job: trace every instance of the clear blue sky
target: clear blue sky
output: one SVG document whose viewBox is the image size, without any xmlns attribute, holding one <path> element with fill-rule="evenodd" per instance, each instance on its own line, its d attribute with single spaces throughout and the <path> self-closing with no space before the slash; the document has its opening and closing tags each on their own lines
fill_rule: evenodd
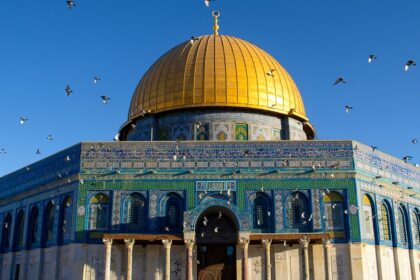
<svg viewBox="0 0 420 280">
<path fill-rule="evenodd" d="M 19 0 L 3 0 L 0 9 L 0 147 L 6 150 L 6 154 L 0 154 L 0 176 L 6 174 L 81 141 L 96 141 L 111 140 L 126 119 L 131 95 L 142 75 L 155 60 L 170 48 L 194 35 L 208 34 L 212 32 L 211 9 L 215 8 L 221 10 L 220 33 L 241 37 L 268 51 L 289 71 L 301 91 L 309 118 L 316 127 L 319 139 L 356 139 L 398 157 L 408 154 L 414 156 L 413 162 L 420 162 L 420 144 L 412 145 L 411 138 L 420 138 L 420 65 L 407 72 L 402 71 L 408 58 L 420 61 L 420 1 L 353 0 L 349 1 L 267 0 L 217 0 L 209 10 L 201 0 L 167 1 L 111 0 L 76 0 L 77 7 L 68 11 L 64 0 L 27 1 Z M 331 86 L 338 76 L 342 76 L 349 82 L 345 85 Z M 66 98 L 64 89 L 67 82 L 74 89 L 73 95 Z M 108 95 L 112 99 L 107 106 L 101 103 L 99 95 Z M 367 56 L 373 52 L 379 59 L 372 64 L 367 64 Z M 30 119 L 24 126 L 18 124 L 21 114 Z M 355 107 L 349 115 L 343 111 L 346 104 Z M 92 80 L 96 74 L 103 79 L 98 86 Z M 53 134 L 53 142 L 46 139 L 48 134 Z M 39 147 L 42 155 L 35 153 Z"/>
</svg>

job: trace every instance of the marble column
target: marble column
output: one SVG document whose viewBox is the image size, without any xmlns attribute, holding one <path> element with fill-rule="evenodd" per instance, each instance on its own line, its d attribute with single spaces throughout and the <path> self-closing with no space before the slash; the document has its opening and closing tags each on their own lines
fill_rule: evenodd
<svg viewBox="0 0 420 280">
<path fill-rule="evenodd" d="M 271 246 L 272 240 L 270 239 L 263 239 L 262 242 L 263 245 L 265 250 L 266 271 L 266 278 L 267 280 L 271 280 Z"/>
<path fill-rule="evenodd" d="M 305 236 L 301 239 L 300 240 L 301 248 L 303 249 L 304 263 L 304 278 L 305 280 L 309 280 L 310 279 L 309 268 L 309 255 L 308 251 L 310 239 L 307 238 L 307 236 Z"/>
<path fill-rule="evenodd" d="M 193 254 L 194 240 L 185 240 L 185 244 L 187 251 L 187 280 L 193 280 Z"/>
<path fill-rule="evenodd" d="M 113 239 L 103 239 L 103 241 L 105 245 L 105 267 L 104 276 L 104 280 L 110 280 L 111 261 L 111 251 L 112 247 Z"/>
<path fill-rule="evenodd" d="M 326 257 L 326 264 L 325 262 L 326 268 L 326 272 L 327 276 L 326 279 L 328 280 L 332 280 L 332 274 L 331 255 L 331 246 L 332 248 L 331 239 L 330 238 L 322 240 L 324 241 L 324 250 Z"/>
<path fill-rule="evenodd" d="M 167 239 L 162 241 L 165 251 L 165 270 L 164 279 L 166 280 L 170 280 L 170 260 L 171 248 L 172 240 Z"/>
<path fill-rule="evenodd" d="M 243 252 L 242 265 L 242 278 L 243 280 L 247 280 L 249 279 L 249 275 L 248 270 L 249 272 L 248 265 L 248 253 L 249 239 L 243 238 L 241 238 L 240 243 Z"/>
<path fill-rule="evenodd" d="M 126 245 L 127 251 L 127 259 L 126 276 L 126 280 L 132 280 L 132 271 L 133 253 L 133 248 L 135 241 L 134 239 L 125 239 L 124 241 Z"/>
</svg>

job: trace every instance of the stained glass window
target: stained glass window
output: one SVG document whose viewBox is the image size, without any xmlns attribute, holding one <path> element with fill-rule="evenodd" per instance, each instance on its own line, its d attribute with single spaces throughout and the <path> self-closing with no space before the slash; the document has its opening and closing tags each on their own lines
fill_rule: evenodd
<svg viewBox="0 0 420 280">
<path fill-rule="evenodd" d="M 307 204 L 306 197 L 301 193 L 297 192 L 290 195 L 287 204 L 286 214 L 288 227 L 290 228 L 301 229 L 305 228 L 308 222 L 309 218 L 309 214 L 307 210 Z"/>
<path fill-rule="evenodd" d="M 60 231 L 61 229 L 60 236 L 60 243 L 63 243 L 65 239 L 66 240 L 67 240 L 71 239 L 71 233 L 73 221 L 72 214 L 73 205 L 72 198 L 70 197 L 66 197 L 63 202 L 62 209 L 61 224 Z"/>
<path fill-rule="evenodd" d="M 263 229 L 268 230 L 270 226 L 270 220 L 269 218 L 271 214 L 271 206 L 270 208 L 271 203 L 269 198 L 266 194 L 262 193 L 257 193 L 256 197 L 254 200 L 254 228 L 259 229 Z"/>
<path fill-rule="evenodd" d="M 10 245 L 10 238 L 12 222 L 12 216 L 11 214 L 7 214 L 5 218 L 3 223 L 2 236 L 2 249 L 8 249 Z"/>
<path fill-rule="evenodd" d="M 21 209 L 18 214 L 16 223 L 16 227 L 15 231 L 16 231 L 15 235 L 16 241 L 14 242 L 16 246 L 23 246 L 24 244 L 24 232 L 25 216 L 23 211 Z"/>
<path fill-rule="evenodd" d="M 182 198 L 175 194 L 170 194 L 169 197 L 166 202 L 166 212 L 165 231 L 168 232 L 178 232 L 182 231 L 182 222 L 183 218 L 182 207 Z"/>
<path fill-rule="evenodd" d="M 374 240 L 375 238 L 374 232 L 373 215 L 372 204 L 370 199 L 367 195 L 363 195 L 363 213 L 365 236 L 366 239 L 370 239 Z"/>
<path fill-rule="evenodd" d="M 146 211 L 147 209 L 146 204 L 146 200 L 142 194 L 134 193 L 130 195 L 125 199 L 124 208 L 124 213 L 125 221 L 124 221 L 127 226 L 127 230 L 133 230 L 137 232 L 144 232 L 146 228 L 146 217 L 147 219 Z"/>
<path fill-rule="evenodd" d="M 344 218 L 343 214 L 344 208 L 344 200 L 342 196 L 337 192 L 331 192 L 325 194 L 323 199 L 324 205 L 324 218 L 327 230 L 344 230 Z"/>
<path fill-rule="evenodd" d="M 30 214 L 29 227 L 29 237 L 28 239 L 30 248 L 33 244 L 34 244 L 38 242 L 39 230 L 39 211 L 37 207 L 33 207 Z"/>
<path fill-rule="evenodd" d="M 407 229 L 405 216 L 403 208 L 400 206 L 398 209 L 398 230 L 399 242 L 403 244 L 407 244 Z"/>
<path fill-rule="evenodd" d="M 47 203 L 46 212 L 45 218 L 46 216 L 45 225 L 45 241 L 53 241 L 55 236 L 55 211 L 56 213 L 55 208 L 52 202 Z"/>
<path fill-rule="evenodd" d="M 381 215 L 380 226 L 383 240 L 391 240 L 391 234 L 389 220 L 389 214 L 388 209 L 384 202 L 382 202 L 380 207 Z"/>
<path fill-rule="evenodd" d="M 100 229 L 105 230 L 103 229 L 108 229 L 109 225 L 110 205 L 110 199 L 106 194 L 102 193 L 98 193 L 90 199 L 90 211 L 89 215 L 90 225 L 90 229 L 98 230 Z"/>
<path fill-rule="evenodd" d="M 416 210 L 412 212 L 412 218 L 413 236 L 413 243 L 416 244 L 420 244 L 420 239 L 419 222 L 419 213 L 417 209 Z"/>
</svg>

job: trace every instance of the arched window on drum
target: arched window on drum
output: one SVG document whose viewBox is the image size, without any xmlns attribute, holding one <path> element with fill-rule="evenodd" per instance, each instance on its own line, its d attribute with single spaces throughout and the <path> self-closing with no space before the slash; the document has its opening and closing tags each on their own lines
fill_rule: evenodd
<svg viewBox="0 0 420 280">
<path fill-rule="evenodd" d="M 107 230 L 109 227 L 110 214 L 111 202 L 109 196 L 103 193 L 99 193 L 95 195 L 90 199 L 89 216 L 89 230 Z"/>
<path fill-rule="evenodd" d="M 311 217 L 309 212 L 308 201 L 306 197 L 303 193 L 299 192 L 295 192 L 290 194 L 287 200 L 286 207 L 286 222 L 287 228 L 298 231 L 303 232 L 307 231 L 309 221 Z"/>
<path fill-rule="evenodd" d="M 419 224 L 420 213 L 418 209 L 416 208 L 415 208 L 411 215 L 412 217 L 412 225 L 413 241 L 413 245 L 419 245 L 420 243 L 420 227 L 419 229 L 420 222 Z"/>
<path fill-rule="evenodd" d="M 326 230 L 333 231 L 340 231 L 344 230 L 344 200 L 343 196 L 339 193 L 334 191 L 328 193 L 324 193 L 323 201 L 324 205 L 324 217 L 325 222 Z"/>
<path fill-rule="evenodd" d="M 178 233 L 182 232 L 183 210 L 183 200 L 178 194 L 172 193 L 167 196 L 167 197 L 165 205 L 165 212 L 164 231 L 167 232 L 174 233 Z"/>
<path fill-rule="evenodd" d="M 365 237 L 366 239 L 375 240 L 376 236 L 374 228 L 374 213 L 373 204 L 369 196 L 365 194 L 362 199 L 363 222 L 364 228 Z"/>
<path fill-rule="evenodd" d="M 138 193 L 132 193 L 125 199 L 124 204 L 124 223 L 128 231 L 133 231 L 143 233 L 141 232 L 146 232 L 147 214 L 147 209 L 146 200 L 144 196 Z"/>
<path fill-rule="evenodd" d="M 271 200 L 266 193 L 258 192 L 253 202 L 253 221 L 254 229 L 258 229 L 262 231 L 263 232 L 270 232 L 271 224 Z"/>
<path fill-rule="evenodd" d="M 380 215 L 379 226 L 381 234 L 381 239 L 391 241 L 392 239 L 392 235 L 391 224 L 389 207 L 386 202 L 382 201 L 384 202 L 380 202 Z"/>
<path fill-rule="evenodd" d="M 408 241 L 407 220 L 406 211 L 404 206 L 400 205 L 398 208 L 397 215 L 397 224 L 398 230 L 397 228 L 398 236 L 398 242 L 404 245 L 408 245 Z"/>
</svg>

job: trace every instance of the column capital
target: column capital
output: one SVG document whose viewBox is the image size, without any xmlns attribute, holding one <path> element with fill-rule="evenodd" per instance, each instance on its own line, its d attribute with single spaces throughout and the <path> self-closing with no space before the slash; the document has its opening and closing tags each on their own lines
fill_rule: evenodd
<svg viewBox="0 0 420 280">
<path fill-rule="evenodd" d="M 135 240 L 133 239 L 124 239 L 124 241 L 126 245 L 127 248 L 132 247 L 133 247 L 134 243 L 135 245 Z"/>
<path fill-rule="evenodd" d="M 272 242 L 272 240 L 270 239 L 262 239 L 261 242 L 264 246 L 270 246 Z"/>
<path fill-rule="evenodd" d="M 332 245 L 331 239 L 329 238 L 324 238 L 323 241 L 323 243 L 326 248 L 330 248 Z"/>
<path fill-rule="evenodd" d="M 184 240 L 185 246 L 188 248 L 193 248 L 193 247 L 195 243 L 195 241 L 193 240 Z"/>
<path fill-rule="evenodd" d="M 250 240 L 246 238 L 242 237 L 241 236 L 239 243 L 240 244 L 242 248 L 248 248 L 248 247 Z"/>
<path fill-rule="evenodd" d="M 104 244 L 108 246 L 112 245 L 113 241 L 113 239 L 108 238 L 104 238 L 103 241 Z"/>
<path fill-rule="evenodd" d="M 171 248 L 172 240 L 170 239 L 164 239 L 163 238 L 162 243 L 165 249 L 169 249 Z"/>
<path fill-rule="evenodd" d="M 300 245 L 304 248 L 308 248 L 310 240 L 307 236 L 302 237 L 299 241 L 300 241 Z"/>
</svg>

